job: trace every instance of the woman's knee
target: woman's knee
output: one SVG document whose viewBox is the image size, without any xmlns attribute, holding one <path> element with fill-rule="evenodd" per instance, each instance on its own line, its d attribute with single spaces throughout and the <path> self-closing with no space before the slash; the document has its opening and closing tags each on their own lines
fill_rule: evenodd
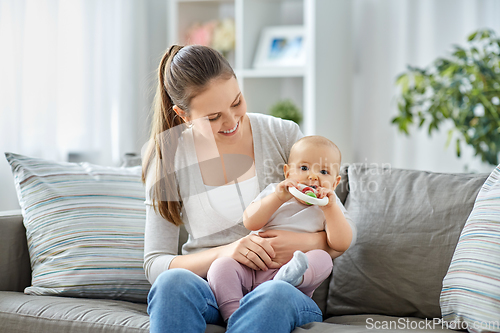
<svg viewBox="0 0 500 333">
<path fill-rule="evenodd" d="M 165 271 L 159 275 L 153 285 L 168 286 L 172 286 L 178 283 L 183 283 L 190 282 L 197 277 L 194 273 L 188 270 L 180 268 L 176 268 L 174 269 L 170 269 Z"/>
<path fill-rule="evenodd" d="M 192 294 L 192 291 L 199 288 L 200 280 L 201 278 L 192 272 L 185 269 L 178 268 L 165 271 L 158 276 L 151 289 L 149 294 L 149 298 L 159 294 L 169 298 L 182 296 L 182 294 Z"/>
<path fill-rule="evenodd" d="M 285 304 L 287 304 L 290 299 L 295 293 L 299 292 L 298 289 L 287 282 L 278 280 L 272 280 L 264 282 L 260 285 L 249 294 L 255 297 L 259 298 L 259 301 L 265 303 L 271 303 L 275 306 L 279 306 Z"/>
<path fill-rule="evenodd" d="M 322 321 L 322 315 L 321 311 L 313 300 L 309 297 L 305 295 L 295 287 L 285 281 L 273 280 L 264 282 L 250 293 L 245 296 L 240 303 L 240 307 L 248 310 L 254 308 L 266 309 L 265 313 L 271 316 L 283 318 L 283 322 L 297 323 L 301 326 L 308 322 L 315 321 Z"/>
<path fill-rule="evenodd" d="M 216 323 L 219 319 L 219 314 L 215 298 L 208 284 L 205 280 L 194 273 L 185 269 L 174 268 L 161 273 L 156 280 L 151 289 L 148 296 L 148 312 L 152 324 L 173 323 L 175 327 L 181 327 L 188 322 L 192 325 L 197 325 L 198 329 L 189 331 L 203 331 L 207 323 Z"/>
</svg>

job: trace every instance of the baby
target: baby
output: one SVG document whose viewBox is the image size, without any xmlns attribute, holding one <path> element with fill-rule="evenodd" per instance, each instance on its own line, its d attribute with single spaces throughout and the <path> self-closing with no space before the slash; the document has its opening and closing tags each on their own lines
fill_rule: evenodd
<svg viewBox="0 0 500 333">
<path fill-rule="evenodd" d="M 267 186 L 246 209 L 243 215 L 243 222 L 246 228 L 253 231 L 263 231 L 271 229 L 287 230 L 297 232 L 315 232 L 326 231 L 328 245 L 335 251 L 344 252 L 350 247 L 355 238 L 355 229 L 349 218 L 345 209 L 334 191 L 340 181 L 339 170 L 341 154 L 337 146 L 329 140 L 320 136 L 307 136 L 297 141 L 292 147 L 288 161 L 284 167 L 285 181 Z M 225 322 L 238 307 L 241 298 L 260 284 L 271 279 L 285 281 L 295 286 L 311 298 L 314 291 L 330 274 L 332 267 L 332 258 L 326 251 L 318 249 L 304 253 L 297 250 L 289 262 L 278 269 L 254 270 L 228 257 L 216 259 L 212 264 L 208 272 L 207 279 L 215 295 L 222 316 Z M 328 204 L 324 206 L 311 205 L 293 196 L 288 190 L 289 186 L 300 189 L 305 185 L 319 199 L 328 197 Z"/>
</svg>

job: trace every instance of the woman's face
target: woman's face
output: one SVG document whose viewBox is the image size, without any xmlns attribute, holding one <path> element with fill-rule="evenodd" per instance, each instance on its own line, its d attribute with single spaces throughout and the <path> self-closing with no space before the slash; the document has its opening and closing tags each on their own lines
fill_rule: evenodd
<svg viewBox="0 0 500 333">
<path fill-rule="evenodd" d="M 236 79 L 232 77 L 229 79 L 216 79 L 210 82 L 208 88 L 201 93 L 192 98 L 190 107 L 191 111 L 188 117 L 184 117 L 184 119 L 193 123 L 193 130 L 207 138 L 212 135 L 216 142 L 230 144 L 237 143 L 244 136 L 244 126 L 241 126 L 246 113 L 246 103 L 240 90 Z"/>
</svg>

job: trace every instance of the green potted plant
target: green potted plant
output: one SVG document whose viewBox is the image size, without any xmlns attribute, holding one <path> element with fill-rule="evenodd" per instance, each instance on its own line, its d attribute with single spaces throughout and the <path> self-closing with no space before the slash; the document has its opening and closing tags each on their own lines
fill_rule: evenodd
<svg viewBox="0 0 500 333">
<path fill-rule="evenodd" d="M 400 75 L 396 80 L 396 84 L 400 89 L 400 93 L 397 97 L 398 115 L 392 119 L 392 123 L 398 126 L 399 130 L 408 136 L 410 125 L 418 122 L 419 127 L 427 126 L 429 135 L 438 130 L 443 123 L 450 122 L 454 125 L 448 132 L 447 147 L 455 135 L 456 155 L 460 156 L 462 142 L 472 146 L 476 155 L 483 161 L 498 166 L 498 155 L 500 151 L 500 40 L 492 30 L 484 29 L 472 33 L 468 38 L 466 47 L 454 46 L 454 50 L 449 58 L 438 58 L 427 68 L 423 69 L 409 66 L 408 71 Z"/>
<path fill-rule="evenodd" d="M 273 105 L 270 110 L 270 114 L 275 117 L 278 117 L 284 119 L 291 120 L 298 124 L 302 121 L 302 115 L 298 107 L 289 99 L 284 100 L 280 101 Z"/>
</svg>

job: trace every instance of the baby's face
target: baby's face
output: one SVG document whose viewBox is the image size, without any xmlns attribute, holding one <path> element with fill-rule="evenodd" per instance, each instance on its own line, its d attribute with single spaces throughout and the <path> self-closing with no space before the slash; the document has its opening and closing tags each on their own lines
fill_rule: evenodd
<svg viewBox="0 0 500 333">
<path fill-rule="evenodd" d="M 338 175 L 340 159 L 339 152 L 327 145 L 314 145 L 302 143 L 294 148 L 290 156 L 289 162 L 285 167 L 285 177 L 296 181 L 300 184 L 315 188 L 319 186 L 329 189 L 335 189 L 341 179 Z"/>
</svg>

